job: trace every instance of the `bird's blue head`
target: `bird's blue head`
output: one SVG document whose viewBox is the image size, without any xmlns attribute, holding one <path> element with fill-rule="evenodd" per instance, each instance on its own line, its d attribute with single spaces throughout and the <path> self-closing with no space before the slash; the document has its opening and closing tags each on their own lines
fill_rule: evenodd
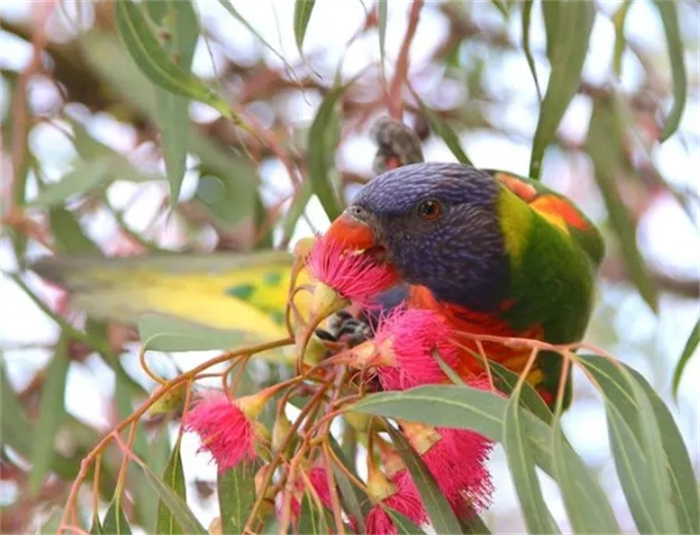
<svg viewBox="0 0 700 535">
<path fill-rule="evenodd" d="M 457 164 L 422 163 L 401 167 L 382 174 L 363 187 L 353 202 L 333 224 L 329 232 L 345 242 L 349 248 L 361 249 L 394 266 L 404 281 L 428 287 L 437 299 L 458 304 L 473 310 L 489 311 L 498 308 L 508 290 L 510 269 L 498 216 L 499 185 L 491 175 L 468 166 Z"/>
</svg>

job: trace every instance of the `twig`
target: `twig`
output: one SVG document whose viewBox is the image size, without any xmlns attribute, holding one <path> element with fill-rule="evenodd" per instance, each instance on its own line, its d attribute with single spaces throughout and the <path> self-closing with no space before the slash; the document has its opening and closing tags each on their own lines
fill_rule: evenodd
<svg viewBox="0 0 700 535">
<path fill-rule="evenodd" d="M 410 47 L 415 34 L 420 16 L 420 12 L 424 4 L 424 0 L 414 0 L 409 15 L 408 25 L 396 64 L 396 70 L 391 85 L 388 96 L 388 101 L 389 113 L 392 118 L 401 121 L 403 117 L 403 106 L 402 91 L 408 75 L 409 53 Z"/>
</svg>

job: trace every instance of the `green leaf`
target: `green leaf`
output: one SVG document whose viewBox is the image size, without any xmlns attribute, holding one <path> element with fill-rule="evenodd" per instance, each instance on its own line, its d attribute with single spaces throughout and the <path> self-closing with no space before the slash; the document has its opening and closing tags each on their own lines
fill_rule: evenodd
<svg viewBox="0 0 700 535">
<path fill-rule="evenodd" d="M 428 120 L 433 131 L 440 136 L 457 160 L 461 163 L 472 166 L 473 164 L 463 149 L 459 137 L 449 124 L 445 121 L 436 113 L 427 107 L 421 104 L 421 110 Z"/>
<path fill-rule="evenodd" d="M 535 179 L 540 178 L 542 162 L 546 148 L 553 138 L 563 116 L 580 84 L 581 74 L 588 49 L 588 44 L 596 13 L 595 2 L 543 2 L 542 7 L 547 37 L 547 54 L 550 62 L 551 70 L 547 87 L 542 103 L 533 142 L 529 176 Z"/>
<path fill-rule="evenodd" d="M 369 505 L 364 495 L 350 480 L 344 471 L 339 468 L 334 462 L 333 465 L 333 475 L 340 492 L 340 498 L 343 508 L 349 516 L 354 518 L 357 523 L 357 533 L 365 533 L 364 516 L 364 512 L 362 508 L 363 501 L 367 505 Z M 345 455 L 335 439 L 331 436 L 331 445 L 337 458 L 349 472 L 355 475 L 353 466 L 347 459 Z"/>
<path fill-rule="evenodd" d="M 292 236 L 296 228 L 296 224 L 303 214 L 313 193 L 312 182 L 308 180 L 302 183 L 301 187 L 298 188 L 292 200 L 284 220 L 283 227 L 283 243 L 288 243 Z"/>
<path fill-rule="evenodd" d="M 388 16 L 388 0 L 378 0 L 377 7 L 377 11 L 379 35 L 380 56 L 382 65 L 384 64 L 385 56 L 385 50 L 386 32 Z"/>
<path fill-rule="evenodd" d="M 637 247 L 636 228 L 631 216 L 620 195 L 617 184 L 618 177 L 626 172 L 626 165 L 623 160 L 624 146 L 622 129 L 617 108 L 609 100 L 600 100 L 595 101 L 586 143 L 596 171 L 596 179 L 608 211 L 610 221 L 617 237 L 625 263 L 631 279 L 645 301 L 655 312 L 658 307 L 658 290 Z"/>
<path fill-rule="evenodd" d="M 185 171 L 190 129 L 189 108 L 189 98 L 174 94 L 164 89 L 158 88 L 156 102 L 156 117 L 161 135 L 165 163 L 170 189 L 171 204 L 178 200 Z M 186 0 L 148 0 L 144 3 L 153 21 L 161 25 L 169 37 L 163 45 L 166 52 L 187 73 L 191 73 L 191 66 L 199 31 L 197 17 L 191 2 Z"/>
<path fill-rule="evenodd" d="M 684 59 L 684 47 L 681 37 L 682 33 L 679 27 L 676 3 L 664 0 L 654 0 L 662 20 L 666 36 L 671 65 L 674 88 L 674 103 L 668 117 L 662 134 L 661 141 L 668 139 L 677 129 L 680 123 L 687 98 L 687 91 L 688 85 Z"/>
<path fill-rule="evenodd" d="M 223 534 L 238 534 L 242 533 L 247 520 L 256 498 L 254 477 L 259 467 L 258 463 L 242 463 L 237 466 L 218 475 L 217 483 L 219 504 L 221 515 Z"/>
<path fill-rule="evenodd" d="M 296 532 L 300 534 L 319 535 L 329 533 L 328 524 L 327 520 L 325 516 L 325 511 L 319 511 L 315 505 L 309 493 L 305 492 L 302 498 L 300 515 Z"/>
<path fill-rule="evenodd" d="M 334 156 L 340 133 L 340 118 L 336 110 L 337 103 L 344 90 L 341 85 L 331 90 L 325 97 L 310 128 L 308 140 L 308 179 L 311 183 L 314 192 L 318 197 L 328 217 L 332 221 L 340 215 L 343 210 L 337 198 L 329 175 L 334 167 Z"/>
<path fill-rule="evenodd" d="M 637 372 L 619 363 L 614 364 L 603 357 L 588 355 L 579 357 L 598 385 L 604 397 L 608 419 L 608 431 L 619 477 L 634 519 L 641 532 L 657 532 L 661 527 L 660 523 L 664 517 L 658 510 L 661 506 L 675 511 L 678 527 L 674 532 L 687 533 L 700 533 L 700 500 L 691 462 L 681 435 L 667 407 L 642 376 Z M 659 486 L 652 479 L 650 455 L 655 455 L 654 463 L 663 458 L 670 482 L 670 499 L 664 498 L 659 504 L 657 494 Z M 657 425 L 660 431 L 663 453 L 658 451 L 658 445 L 649 447 L 649 441 L 654 439 L 654 430 L 643 429 L 641 420 L 645 420 L 644 426 Z"/>
<path fill-rule="evenodd" d="M 92 524 L 90 530 L 90 535 L 106 535 L 104 528 L 101 523 L 96 510 L 92 519 Z"/>
<path fill-rule="evenodd" d="M 203 528 L 186 503 L 183 497 L 180 496 L 177 491 L 169 486 L 163 481 L 144 463 L 138 463 L 142 469 L 148 481 L 160 499 L 162 504 L 171 512 L 175 520 L 182 528 L 184 533 L 191 534 L 195 534 L 208 535 L 208 532 Z"/>
<path fill-rule="evenodd" d="M 504 16 L 506 20 L 509 18 L 509 7 L 507 3 L 503 0 L 491 0 L 491 4 Z"/>
<path fill-rule="evenodd" d="M 30 452 L 34 444 L 35 431 L 25 414 L 24 409 L 18 400 L 6 376 L 4 361 L 0 365 L 0 430 L 1 444 L 9 446 L 19 452 Z M 80 458 L 70 459 L 54 451 L 51 462 L 51 470 L 62 478 L 69 480 L 73 479 L 78 475 Z"/>
<path fill-rule="evenodd" d="M 115 4 L 117 27 L 123 42 L 132 58 L 146 76 L 154 83 L 160 87 L 172 93 L 205 103 L 212 107 L 228 118 L 232 118 L 232 113 L 225 99 L 202 83 L 200 79 L 181 67 L 171 59 L 159 42 L 148 19 L 145 15 L 143 6 L 130 0 L 123 0 Z"/>
<path fill-rule="evenodd" d="M 522 23 L 522 45 L 530 71 L 534 81 L 539 102 L 542 103 L 542 94 L 536 70 L 536 67 L 530 46 L 530 30 L 531 12 L 533 4 L 533 0 L 525 0 L 523 4 Z"/>
<path fill-rule="evenodd" d="M 588 534 L 592 533 L 607 534 L 617 532 L 618 528 L 611 511 L 602 511 L 597 502 L 596 497 L 600 490 L 595 481 L 595 477 L 587 466 L 578 462 L 572 462 L 566 453 L 568 444 L 561 428 L 561 423 L 558 417 L 554 423 L 552 434 L 552 450 L 556 479 L 560 485 L 562 497 L 574 532 L 582 534 Z M 604 494 L 600 499 L 605 500 Z"/>
<path fill-rule="evenodd" d="M 46 208 L 64 204 L 69 198 L 86 193 L 106 182 L 112 177 L 112 169 L 113 161 L 109 158 L 102 158 L 84 162 L 79 162 L 72 171 L 65 174 L 58 182 L 52 183 L 42 190 L 27 206 Z"/>
<path fill-rule="evenodd" d="M 98 251 L 98 247 L 85 235 L 80 224 L 71 212 L 61 207 L 54 207 L 49 210 L 49 221 L 56 243 L 58 250 L 63 253 L 93 253 Z"/>
<path fill-rule="evenodd" d="M 547 507 L 544 500 L 523 423 L 519 398 L 520 389 L 516 387 L 507 404 L 503 424 L 503 445 L 505 450 L 510 471 L 526 524 L 530 533 L 560 533 L 559 528 Z"/>
<path fill-rule="evenodd" d="M 462 520 L 460 521 L 462 528 L 463 533 L 467 534 L 478 535 L 491 535 L 491 532 L 487 526 L 479 515 L 474 515 L 467 520 Z"/>
<path fill-rule="evenodd" d="M 404 515 L 392 508 L 386 507 L 385 509 L 387 514 L 389 515 L 397 529 L 397 533 L 400 535 L 425 535 L 424 531 Z M 364 533 L 364 531 L 358 531 L 358 533 Z"/>
<path fill-rule="evenodd" d="M 628 12 L 632 2 L 632 0 L 624 0 L 624 1 L 611 17 L 615 28 L 615 39 L 613 57 L 613 69 L 617 77 L 621 76 L 622 66 L 622 59 L 626 44 L 626 40 L 624 28 Z"/>
<path fill-rule="evenodd" d="M 56 436 L 66 414 L 64 401 L 66 380 L 70 362 L 68 351 L 68 338 L 62 334 L 58 341 L 54 355 L 46 370 L 46 381 L 43 388 L 39 408 L 39 419 L 36 425 L 31 457 L 33 467 L 29 479 L 28 487 L 30 495 L 35 495 L 41 487 L 50 470 L 53 459 Z"/>
<path fill-rule="evenodd" d="M 659 527 L 658 533 L 679 533 L 679 526 L 673 506 L 670 502 L 672 494 L 671 483 L 667 467 L 661 432 L 652 407 L 650 401 L 641 387 L 634 379 L 630 378 L 633 393 L 639 409 L 637 413 L 641 438 L 641 444 L 645 453 L 646 461 L 645 466 L 639 466 L 638 470 L 647 470 L 652 483 L 651 488 L 646 490 L 651 491 L 652 495 L 647 504 L 654 504 L 651 508 Z"/>
<path fill-rule="evenodd" d="M 520 400 L 521 404 L 525 407 L 533 414 L 539 417 L 546 423 L 551 425 L 553 421 L 553 414 L 542 398 L 529 383 L 524 382 L 521 387 Z M 503 393 L 510 394 L 516 386 L 519 380 L 519 375 L 499 364 L 493 361 L 489 361 L 489 365 L 492 373 L 496 381 L 496 385 Z"/>
<path fill-rule="evenodd" d="M 147 314 L 140 318 L 138 324 L 139 335 L 143 343 L 144 350 L 165 351 L 163 352 L 178 351 L 221 350 L 233 347 L 240 343 L 243 339 L 241 332 L 204 327 L 171 317 L 152 314 Z"/>
<path fill-rule="evenodd" d="M 699 317 L 686 342 L 680 358 L 674 370 L 672 386 L 672 390 L 674 397 L 677 397 L 679 385 L 685 368 L 691 357 L 696 351 L 700 342 L 700 319 Z"/>
<path fill-rule="evenodd" d="M 171 455 L 163 474 L 163 482 L 168 486 L 186 503 L 186 489 L 183 469 L 180 451 L 180 441 L 179 438 L 174 447 Z M 161 499 L 158 504 L 158 509 L 156 527 L 156 534 L 181 534 L 185 533 L 163 501 Z"/>
<path fill-rule="evenodd" d="M 461 533 L 461 526 L 447 500 L 437 485 L 432 475 L 420 457 L 401 433 L 389 426 L 389 433 L 395 446 L 411 476 L 420 494 L 431 523 L 437 534 L 454 534 Z"/>
<path fill-rule="evenodd" d="M 296 0 L 294 8 L 294 33 L 297 46 L 301 54 L 302 51 L 304 39 L 307 27 L 309 23 L 314 6 L 316 0 Z"/>
<path fill-rule="evenodd" d="M 115 496 L 110 505 L 105 515 L 103 523 L 103 529 L 105 533 L 112 535 L 131 535 L 131 530 L 128 522 L 121 507 L 121 501 L 118 496 Z"/>
</svg>

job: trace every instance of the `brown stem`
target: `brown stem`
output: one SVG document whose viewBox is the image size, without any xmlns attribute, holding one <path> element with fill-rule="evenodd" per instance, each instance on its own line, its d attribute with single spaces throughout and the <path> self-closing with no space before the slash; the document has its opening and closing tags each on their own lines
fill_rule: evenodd
<svg viewBox="0 0 700 535">
<path fill-rule="evenodd" d="M 408 75 L 409 55 L 410 47 L 416 31 L 420 16 L 420 12 L 424 4 L 424 0 L 414 0 L 411 6 L 409 17 L 408 25 L 396 64 L 396 70 L 391 85 L 388 96 L 389 104 L 389 113 L 392 118 L 401 121 L 403 117 L 403 104 L 402 91 Z"/>
</svg>

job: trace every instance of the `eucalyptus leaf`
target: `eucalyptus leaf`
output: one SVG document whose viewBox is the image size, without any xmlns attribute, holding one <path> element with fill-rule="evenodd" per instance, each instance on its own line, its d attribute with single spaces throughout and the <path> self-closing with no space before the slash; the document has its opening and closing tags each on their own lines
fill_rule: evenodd
<svg viewBox="0 0 700 535">
<path fill-rule="evenodd" d="M 131 57 L 145 75 L 154 83 L 160 87 L 172 93 L 193 99 L 209 105 L 226 117 L 231 118 L 232 113 L 225 99 L 202 83 L 200 79 L 174 62 L 161 45 L 153 30 L 152 25 L 144 13 L 145 7 L 130 0 L 123 0 L 115 3 L 116 22 L 119 34 Z"/>
<path fill-rule="evenodd" d="M 132 531 L 121 506 L 121 502 L 118 496 L 115 497 L 110 504 L 103 521 L 103 528 L 104 532 L 110 535 L 131 535 Z"/>
<path fill-rule="evenodd" d="M 503 424 L 503 443 L 510 471 L 527 527 L 530 533 L 561 533 L 559 528 L 546 505 L 539 482 L 521 414 L 520 397 L 520 389 L 516 387 L 507 404 Z"/>
<path fill-rule="evenodd" d="M 673 375 L 672 390 L 674 397 L 677 396 L 678 390 L 683 373 L 687 364 L 692 356 L 695 354 L 700 342 L 700 318 L 699 318 L 690 333 L 687 339 L 680 358 L 675 368 Z"/>
<path fill-rule="evenodd" d="M 674 2 L 663 0 L 653 0 L 662 20 L 667 40 L 667 46 L 670 58 L 673 81 L 674 101 L 673 106 L 666 120 L 662 135 L 662 141 L 666 140 L 678 129 L 686 103 L 688 83 L 684 57 L 684 46 L 682 41 L 678 18 L 678 5 Z"/>
<path fill-rule="evenodd" d="M 254 475 L 259 467 L 259 463 L 242 463 L 231 469 L 217 474 L 217 480 L 218 496 L 222 522 L 222 533 L 234 535 L 242 533 L 256 498 Z"/>
<path fill-rule="evenodd" d="M 321 104 L 309 131 L 308 144 L 308 177 L 314 192 L 318 197 L 329 219 L 334 220 L 341 214 L 343 210 L 335 192 L 329 175 L 334 166 L 334 155 L 340 132 L 340 118 L 336 110 L 337 104 L 344 90 L 343 86 L 337 86 L 328 93 Z"/>
<path fill-rule="evenodd" d="M 164 483 L 169 486 L 186 504 L 186 489 L 182 461 L 180 453 L 180 440 L 178 440 L 173 449 L 169 460 L 162 477 Z M 157 535 L 172 535 L 185 533 L 169 509 L 161 499 L 158 504 L 156 531 Z"/>
<path fill-rule="evenodd" d="M 302 51 L 304 39 L 315 3 L 315 0 L 295 0 L 294 13 L 294 33 L 297 46 L 300 52 Z"/>
<path fill-rule="evenodd" d="M 586 1 L 558 2 L 551 1 L 542 3 L 547 39 L 547 54 L 550 62 L 551 70 L 547 87 L 542 103 L 533 142 L 529 176 L 536 180 L 540 177 L 542 162 L 547 145 L 551 142 L 564 114 L 580 85 L 581 75 L 588 50 L 590 36 L 596 13 L 595 3 Z"/>
<path fill-rule="evenodd" d="M 158 88 L 156 102 L 156 117 L 161 135 L 165 164 L 170 188 L 171 202 L 175 203 L 178 199 L 185 172 L 190 130 L 189 107 L 189 97 L 175 94 L 163 88 Z M 195 12 L 191 2 L 186 0 L 147 0 L 145 5 L 152 19 L 162 27 L 168 36 L 163 47 L 167 53 L 180 68 L 189 73 L 199 33 L 199 26 Z"/>
<path fill-rule="evenodd" d="M 68 339 L 65 335 L 61 335 L 56 346 L 56 350 L 46 370 L 46 381 L 43 388 L 39 408 L 39 419 L 36 425 L 31 457 L 33 467 L 29 477 L 28 487 L 30 495 L 35 495 L 40 489 L 50 470 L 53 459 L 56 436 L 66 415 L 64 399 L 65 395 L 66 379 L 70 362 L 69 356 Z"/>
</svg>

